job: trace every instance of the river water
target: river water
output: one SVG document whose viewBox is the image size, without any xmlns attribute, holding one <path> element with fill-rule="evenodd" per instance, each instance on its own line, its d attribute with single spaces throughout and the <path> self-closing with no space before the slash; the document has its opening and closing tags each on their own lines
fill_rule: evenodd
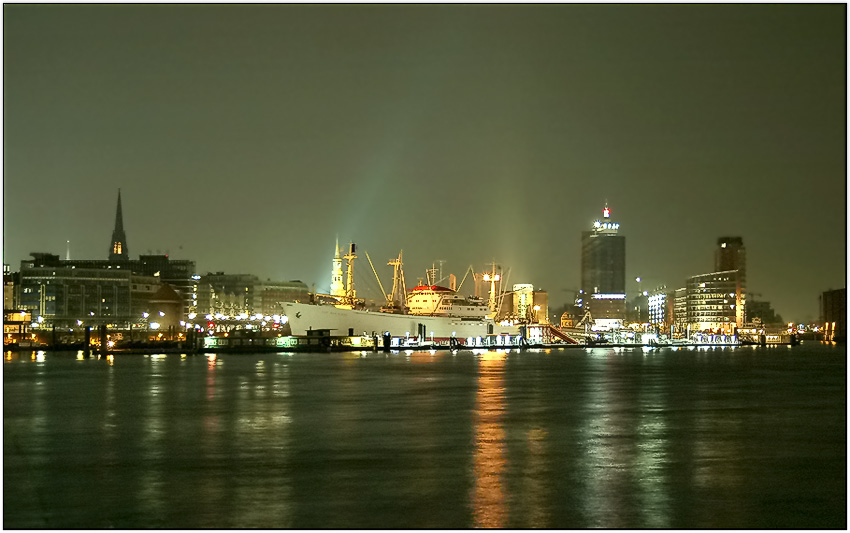
<svg viewBox="0 0 850 533">
<path fill-rule="evenodd" d="M 556 528 L 845 528 L 847 524 L 846 347 L 804 342 L 801 346 L 642 350 L 605 348 L 499 352 L 495 351 L 197 355 L 123 355 L 85 358 L 75 353 L 5 353 L 3 369 L 3 524 L 5 528 L 402 528 L 533 527 Z"/>
</svg>

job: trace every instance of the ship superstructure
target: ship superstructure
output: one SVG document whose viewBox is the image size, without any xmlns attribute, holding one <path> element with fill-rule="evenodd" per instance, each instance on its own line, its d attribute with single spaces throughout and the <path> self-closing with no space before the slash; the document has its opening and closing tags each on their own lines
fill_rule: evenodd
<svg viewBox="0 0 850 533">
<path fill-rule="evenodd" d="M 469 299 L 446 287 L 435 285 L 421 285 L 412 289 L 408 297 L 408 303 L 409 313 L 415 315 L 440 316 L 451 316 L 484 319 L 490 315 L 490 309 L 479 300 Z"/>
</svg>

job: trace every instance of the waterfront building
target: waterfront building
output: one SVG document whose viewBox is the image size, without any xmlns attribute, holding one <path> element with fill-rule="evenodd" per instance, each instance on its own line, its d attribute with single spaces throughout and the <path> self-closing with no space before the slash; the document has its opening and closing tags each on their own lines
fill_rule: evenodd
<svg viewBox="0 0 850 533">
<path fill-rule="evenodd" d="M 74 269 L 128 272 L 143 278 L 156 277 L 154 285 L 167 284 L 173 287 L 181 297 L 183 302 L 181 314 L 183 321 L 196 307 L 195 287 L 197 280 L 194 261 L 172 259 L 166 254 L 142 255 L 136 260 L 129 259 L 127 240 L 123 224 L 123 218 L 120 189 L 119 189 L 115 220 L 108 259 L 70 260 L 68 251 L 65 260 L 60 259 L 58 255 L 47 253 L 31 253 L 32 259 L 22 261 L 22 266 L 29 269 L 40 268 L 38 275 L 43 279 L 49 279 L 44 272 L 64 272 L 65 268 Z M 129 278 L 118 274 L 98 273 L 92 275 L 91 283 L 102 282 L 109 286 L 115 285 L 117 279 L 125 279 L 124 283 L 130 283 Z M 23 293 L 21 289 L 15 289 L 15 295 L 27 301 L 26 305 L 32 306 L 31 292 Z M 127 308 L 125 302 L 112 304 L 118 306 L 115 316 L 123 316 Z M 150 283 L 134 283 L 138 286 L 151 285 Z M 90 284 L 89 292 L 96 289 Z M 79 274 L 67 278 L 79 278 Z M 35 271 L 29 270 L 28 276 Z M 121 295 L 125 292 L 122 288 Z M 86 318 L 81 316 L 76 319 Z"/>
<path fill-rule="evenodd" d="M 244 274 L 226 274 L 222 271 L 201 276 L 197 286 L 197 314 L 203 316 L 210 314 L 214 315 L 219 314 L 230 316 L 236 316 L 242 314 L 254 315 L 259 301 L 259 297 L 256 288 L 259 283 L 259 279 L 256 275 Z"/>
<path fill-rule="evenodd" d="M 534 290 L 533 284 L 514 284 L 512 291 L 505 293 L 502 304 L 494 318 L 498 322 L 511 321 L 515 323 L 529 323 L 550 324 L 549 316 L 548 293 L 542 290 Z"/>
<path fill-rule="evenodd" d="M 550 322 L 549 316 L 548 293 L 547 291 L 538 290 L 533 292 L 532 297 L 532 322 L 542 324 L 549 324 Z"/>
<path fill-rule="evenodd" d="M 248 274 L 228 274 L 217 272 L 204 275 L 199 278 L 197 291 L 198 299 L 197 314 L 203 316 L 221 314 L 227 316 L 247 315 L 252 316 L 259 314 L 266 316 L 285 314 L 284 302 L 309 302 L 309 288 L 299 280 L 285 282 L 268 280 L 263 282 L 258 276 Z"/>
<path fill-rule="evenodd" d="M 13 343 L 32 339 L 31 334 L 31 328 L 34 318 L 31 312 L 20 310 L 5 309 L 3 316 L 3 336 L 4 344 Z"/>
<path fill-rule="evenodd" d="M 514 284 L 512 293 L 513 305 L 512 310 L 514 317 L 522 320 L 531 321 L 532 315 L 534 286 L 531 284 Z"/>
<path fill-rule="evenodd" d="M 644 291 L 643 293 L 639 293 L 631 300 L 627 302 L 627 309 L 626 318 L 629 323 L 639 323 L 644 324 L 650 322 L 648 298 L 648 291 Z"/>
<path fill-rule="evenodd" d="M 687 281 L 687 322 L 691 332 L 703 331 L 722 332 L 728 334 L 734 334 L 736 328 L 742 327 L 744 322 L 745 292 L 737 269 L 691 276 Z"/>
<path fill-rule="evenodd" d="M 61 260 L 58 255 L 46 253 L 31 253 L 32 258 L 21 262 L 23 268 L 41 268 L 52 271 L 65 268 L 91 270 L 100 270 L 118 272 L 128 272 L 143 277 L 156 278 L 156 284 L 167 283 L 177 290 L 183 300 L 183 321 L 191 313 L 194 306 L 193 290 L 196 282 L 193 278 L 195 269 L 195 261 L 170 259 L 167 255 L 143 255 L 137 260 Z M 107 274 L 95 274 L 93 279 L 113 279 Z"/>
<path fill-rule="evenodd" d="M 140 255 L 138 260 L 126 260 L 127 267 L 138 275 L 158 277 L 162 283 L 170 285 L 177 290 L 183 301 L 182 312 L 184 319 L 195 310 L 197 304 L 196 289 L 198 276 L 195 275 L 195 262 L 190 260 L 178 260 L 172 259 L 167 255 L 156 254 L 152 255 Z"/>
<path fill-rule="evenodd" d="M 10 265 L 4 263 L 3 268 L 3 286 L 4 290 L 3 294 L 4 298 L 4 310 L 11 310 L 15 308 L 14 298 L 15 288 L 15 275 L 11 273 Z"/>
<path fill-rule="evenodd" d="M 674 330 L 674 336 L 682 336 L 686 334 L 688 322 L 687 307 L 687 287 L 682 287 L 673 291 L 673 306 L 672 323 Z"/>
<path fill-rule="evenodd" d="M 646 298 L 647 299 L 648 317 L 648 322 L 653 326 L 657 328 L 665 328 L 668 318 L 667 314 L 668 308 L 667 294 L 664 287 L 652 291 Z"/>
<path fill-rule="evenodd" d="M 127 268 L 86 268 L 60 261 L 56 255 L 33 253 L 33 259 L 22 261 L 19 277 L 18 297 L 17 305 L 19 309 L 31 313 L 42 327 L 53 326 L 61 327 L 94 326 L 106 324 L 123 329 L 141 321 L 142 313 L 147 310 L 150 297 L 160 288 L 161 282 L 157 277 L 137 275 Z"/>
<path fill-rule="evenodd" d="M 824 340 L 844 342 L 846 339 L 846 288 L 822 292 L 820 299 L 820 321 L 824 326 Z"/>
<path fill-rule="evenodd" d="M 626 305 L 625 296 L 625 237 L 619 234 L 619 223 L 615 222 L 611 216 L 611 212 L 606 203 L 602 219 L 594 221 L 592 230 L 582 232 L 581 277 L 581 301 L 579 305 L 583 312 L 589 309 L 594 320 L 601 325 L 611 325 L 622 322 L 625 318 Z"/>
<path fill-rule="evenodd" d="M 183 298 L 173 287 L 167 284 L 159 284 L 157 291 L 152 295 L 150 295 L 144 310 L 141 315 L 147 321 L 145 325 L 149 330 L 156 331 L 171 338 L 175 332 L 185 329 L 182 318 Z"/>
<path fill-rule="evenodd" d="M 265 316 L 281 315 L 285 314 L 285 302 L 306 302 L 310 301 L 309 289 L 305 283 L 299 280 L 285 281 L 277 281 L 267 280 L 261 284 L 260 294 L 262 303 L 260 312 Z"/>
<path fill-rule="evenodd" d="M 768 301 L 759 301 L 749 298 L 746 303 L 746 314 L 747 322 L 765 325 L 785 325 L 781 316 L 777 314 Z"/>
</svg>

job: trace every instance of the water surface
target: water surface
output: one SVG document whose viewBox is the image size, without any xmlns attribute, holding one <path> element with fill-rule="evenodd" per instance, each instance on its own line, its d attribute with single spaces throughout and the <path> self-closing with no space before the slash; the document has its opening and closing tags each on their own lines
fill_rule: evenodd
<svg viewBox="0 0 850 533">
<path fill-rule="evenodd" d="M 599 348 L 514 352 L 485 351 L 327 354 L 129 355 L 85 358 L 74 353 L 7 353 L 3 364 L 4 416 L 4 528 L 236 528 L 261 527 L 325 528 L 608 527 L 641 528 L 846 528 L 846 348 L 807 342 L 798 347 L 656 350 Z"/>
</svg>

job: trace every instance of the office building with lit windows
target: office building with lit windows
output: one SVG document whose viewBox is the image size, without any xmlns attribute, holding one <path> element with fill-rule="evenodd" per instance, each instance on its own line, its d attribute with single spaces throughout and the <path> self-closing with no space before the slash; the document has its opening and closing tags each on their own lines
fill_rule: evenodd
<svg viewBox="0 0 850 533">
<path fill-rule="evenodd" d="M 625 319 L 626 311 L 625 288 L 625 237 L 619 234 L 620 225 L 611 218 L 611 211 L 606 204 L 602 219 L 594 221 L 592 230 L 582 232 L 581 275 L 581 296 L 582 300 L 579 304 L 582 313 L 588 309 L 595 321 L 608 323 L 621 322 Z"/>
<path fill-rule="evenodd" d="M 688 321 L 687 308 L 687 288 L 683 287 L 675 290 L 668 297 L 672 297 L 672 312 L 671 321 L 673 328 L 673 336 L 682 336 L 686 333 Z"/>
<path fill-rule="evenodd" d="M 20 283 L 16 287 L 17 307 L 32 314 L 44 326 L 65 327 L 111 325 L 122 328 L 141 321 L 144 312 L 149 312 L 148 306 L 151 298 L 162 286 L 158 277 L 137 275 L 127 268 L 89 268 L 58 264 L 58 257 L 47 254 L 33 254 L 33 260 L 23 261 L 19 275 Z M 45 255 L 56 261 L 39 261 L 40 257 Z"/>
<path fill-rule="evenodd" d="M 649 322 L 652 326 L 661 328 L 665 326 L 668 318 L 668 306 L 667 295 L 663 288 L 652 292 L 647 297 Z"/>
<path fill-rule="evenodd" d="M 721 332 L 727 334 L 735 334 L 735 329 L 742 327 L 745 319 L 744 312 L 746 301 L 744 288 L 738 270 L 730 270 L 699 275 L 688 278 L 686 287 L 687 293 L 687 325 L 692 333 L 699 331 L 706 332 Z"/>
</svg>

